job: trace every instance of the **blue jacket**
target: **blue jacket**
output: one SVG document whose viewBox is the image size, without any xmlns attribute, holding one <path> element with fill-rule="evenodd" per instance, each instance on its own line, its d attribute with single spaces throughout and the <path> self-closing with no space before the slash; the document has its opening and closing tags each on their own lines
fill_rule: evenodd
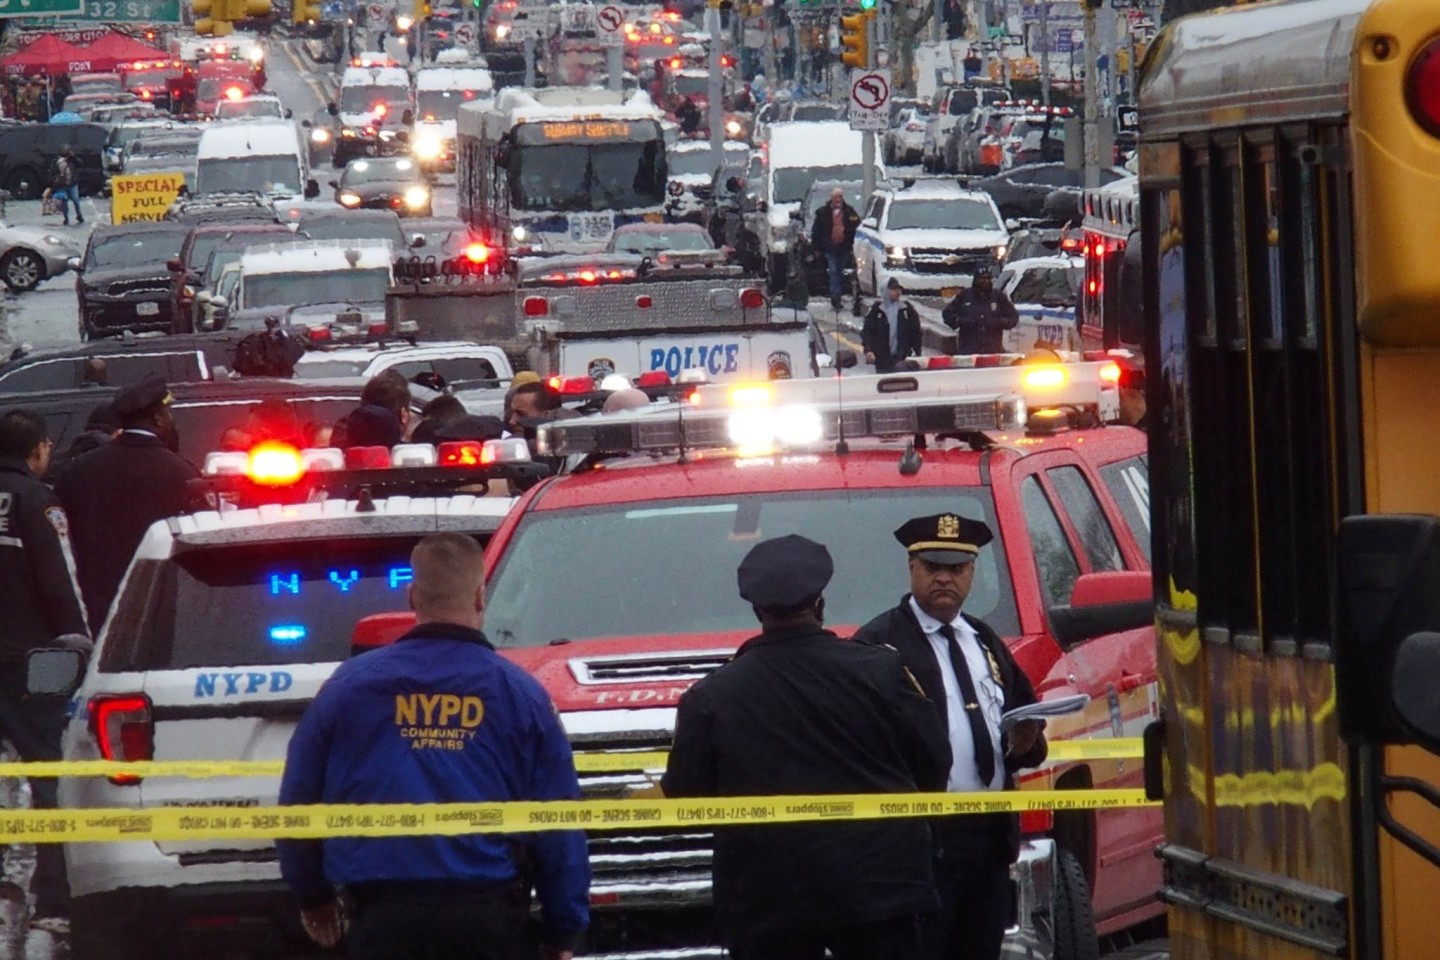
<svg viewBox="0 0 1440 960">
<path fill-rule="evenodd" d="M 549 696 L 531 675 L 498 655 L 480 632 L 455 625 L 431 624 L 415 628 L 391 647 L 368 652 L 340 665 L 303 716 L 290 743 L 280 794 L 280 804 L 479 802 L 579 799 L 579 788 L 571 749 Z M 590 868 L 582 831 L 552 831 L 520 835 L 476 834 L 460 837 L 339 838 L 322 841 L 279 841 L 281 873 L 306 907 L 331 899 L 337 887 L 369 881 L 450 880 L 472 883 L 511 881 L 519 873 L 510 851 L 516 841 L 530 850 L 547 942 L 567 946 L 588 924 Z"/>
</svg>

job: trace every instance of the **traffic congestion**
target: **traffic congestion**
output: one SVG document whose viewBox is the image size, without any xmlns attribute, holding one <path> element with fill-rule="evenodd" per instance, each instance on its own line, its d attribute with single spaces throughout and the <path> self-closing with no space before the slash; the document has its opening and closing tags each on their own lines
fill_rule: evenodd
<svg viewBox="0 0 1440 960">
<path fill-rule="evenodd" d="M 1197 609 L 1180 557 L 1191 479 L 1172 448 L 1208 411 L 1187 409 L 1179 341 L 1157 318 L 1201 291 L 1156 268 L 1183 246 L 1153 206 L 1179 172 L 1141 167 L 1145 132 L 1174 122 L 1141 58 L 1192 22 L 1152 4 L 973 3 L 913 25 L 897 5 L 619 3 L 188 0 L 172 22 L 6 19 L 0 47 L 0 435 L 1 783 L 0 960 L 240 957 L 977 960 L 1199 960 L 1213 933 L 1184 918 L 1192 809 L 1169 806 L 1223 773 L 1215 757 L 1167 766 L 1192 734 L 1194 677 L 1175 612 Z M 1237 272 L 1317 265 L 1275 242 Z M 1215 381 L 1227 404 L 1266 389 L 1226 366 Z M 1315 225 L 1309 209 L 1270 211 L 1275 238 Z M 1267 192 L 1214 181 L 1205 204 Z M 1234 44 L 1285 26 L 1239 18 Z M 1295 360 L 1266 371 L 1285 383 L 1317 375 Z M 1249 943 L 1226 956 L 1305 958 Z"/>
</svg>

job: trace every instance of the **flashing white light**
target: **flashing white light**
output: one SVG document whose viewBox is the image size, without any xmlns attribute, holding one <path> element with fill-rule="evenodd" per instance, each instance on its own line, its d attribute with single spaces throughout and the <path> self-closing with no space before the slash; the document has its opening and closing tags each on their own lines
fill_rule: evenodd
<svg viewBox="0 0 1440 960">
<path fill-rule="evenodd" d="M 743 126 L 738 120 L 732 119 L 726 122 L 725 127 L 726 134 L 731 137 L 739 137 L 743 132 Z"/>
<path fill-rule="evenodd" d="M 504 24 L 498 24 L 494 30 L 494 36 L 497 41 L 503 41 L 508 37 L 512 29 L 510 25 Z"/>
<path fill-rule="evenodd" d="M 265 55 L 263 49 L 257 46 L 251 48 L 248 54 L 248 59 L 253 63 L 259 64 L 263 61 Z"/>
<path fill-rule="evenodd" d="M 402 33 L 410 30 L 413 25 L 413 20 L 410 16 L 404 15 L 399 15 L 396 19 L 396 29 Z"/>
<path fill-rule="evenodd" d="M 630 379 L 623 374 L 617 373 L 613 373 L 604 377 L 601 382 L 599 389 L 602 391 L 613 392 L 621 390 L 628 389 L 632 386 Z"/>
<path fill-rule="evenodd" d="M 312 142 L 320 144 L 328 143 L 331 139 L 332 135 L 329 129 L 321 127 L 312 129 L 311 134 L 311 138 Z"/>
<path fill-rule="evenodd" d="M 404 196 L 404 201 L 407 206 L 413 209 L 422 208 L 430 202 L 430 194 L 429 190 L 423 187 L 416 186 L 406 189 Z"/>
<path fill-rule="evenodd" d="M 412 147 L 412 155 L 424 161 L 432 161 L 438 159 L 443 151 L 443 143 L 440 137 L 434 134 L 422 134 L 414 140 Z"/>
<path fill-rule="evenodd" d="M 819 411 L 805 407 L 784 407 L 778 408 L 754 407 L 734 411 L 728 419 L 727 433 L 732 444 L 743 453 L 771 451 L 777 446 L 791 447 L 812 445 L 820 441 L 824 434 L 822 419 Z"/>
</svg>

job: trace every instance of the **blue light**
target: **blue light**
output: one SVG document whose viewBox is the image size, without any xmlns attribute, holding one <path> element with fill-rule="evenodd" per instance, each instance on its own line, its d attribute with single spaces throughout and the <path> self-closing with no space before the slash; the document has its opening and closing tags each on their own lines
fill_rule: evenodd
<svg viewBox="0 0 1440 960">
<path fill-rule="evenodd" d="M 389 575 L 389 587 L 392 589 L 398 589 L 401 583 L 410 583 L 413 579 L 413 568 L 406 566 L 399 566 L 390 568 Z"/>
<path fill-rule="evenodd" d="M 270 590 L 273 596 L 279 596 L 284 589 L 297 596 L 300 592 L 300 579 L 298 573 L 292 573 L 287 576 L 273 573 L 270 577 Z"/>
<path fill-rule="evenodd" d="M 328 576 L 330 581 L 339 587 L 342 593 L 348 593 L 352 585 L 359 580 L 359 574 L 358 570 L 351 569 L 347 577 L 337 570 L 330 570 Z"/>
<path fill-rule="evenodd" d="M 272 626 L 269 630 L 269 636 L 272 643 L 281 646 L 291 646 L 303 642 L 308 634 L 304 625 L 292 624 Z"/>
</svg>

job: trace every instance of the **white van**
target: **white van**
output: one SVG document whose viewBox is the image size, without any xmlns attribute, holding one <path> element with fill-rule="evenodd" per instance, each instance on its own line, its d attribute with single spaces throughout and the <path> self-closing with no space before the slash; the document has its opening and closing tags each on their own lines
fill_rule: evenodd
<svg viewBox="0 0 1440 960">
<path fill-rule="evenodd" d="M 203 134 L 199 142 L 194 191 L 195 195 L 259 192 L 282 204 L 319 197 L 319 186 L 310 176 L 307 151 L 294 124 L 289 121 L 254 120 L 241 123 L 211 125 Z"/>
<path fill-rule="evenodd" d="M 462 104 L 490 99 L 494 94 L 493 79 L 488 69 L 470 64 L 441 61 L 421 69 L 415 74 L 415 105 L 411 141 L 411 155 L 427 170 L 454 171 L 456 162 L 457 117 Z"/>
</svg>

